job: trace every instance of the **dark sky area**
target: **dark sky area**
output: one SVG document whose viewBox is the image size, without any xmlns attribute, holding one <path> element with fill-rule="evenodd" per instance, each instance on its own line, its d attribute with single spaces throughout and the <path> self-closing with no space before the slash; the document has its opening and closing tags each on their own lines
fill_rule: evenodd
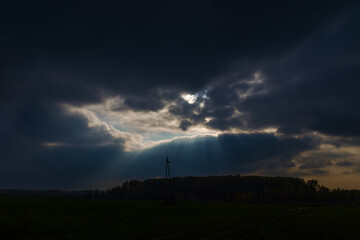
<svg viewBox="0 0 360 240">
<path fill-rule="evenodd" d="M 0 2 L 0 188 L 61 189 L 108 188 L 128 179 L 141 179 L 164 176 L 166 155 L 170 157 L 173 176 L 237 174 L 277 175 L 319 179 L 320 183 L 330 187 L 360 188 L 360 93 L 360 5 L 358 1 L 107 1 L 17 1 Z"/>
</svg>

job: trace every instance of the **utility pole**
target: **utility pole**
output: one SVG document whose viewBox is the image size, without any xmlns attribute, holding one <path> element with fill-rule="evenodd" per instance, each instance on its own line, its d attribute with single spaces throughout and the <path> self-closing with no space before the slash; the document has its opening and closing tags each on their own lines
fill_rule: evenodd
<svg viewBox="0 0 360 240">
<path fill-rule="evenodd" d="M 165 190 L 164 203 L 174 203 L 174 200 L 172 186 L 171 182 L 170 167 L 169 165 L 170 161 L 169 162 L 168 157 L 167 155 L 166 162 L 165 180 Z"/>
</svg>

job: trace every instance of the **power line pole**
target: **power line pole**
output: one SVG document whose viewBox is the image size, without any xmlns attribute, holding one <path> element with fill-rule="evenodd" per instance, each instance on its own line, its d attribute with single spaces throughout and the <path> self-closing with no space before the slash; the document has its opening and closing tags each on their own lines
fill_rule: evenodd
<svg viewBox="0 0 360 240">
<path fill-rule="evenodd" d="M 170 160 L 169 162 L 168 157 L 167 155 L 166 162 L 165 180 L 166 187 L 165 185 L 165 190 L 164 203 L 174 203 L 173 191 L 171 181 L 170 168 L 169 163 L 170 165 Z"/>
</svg>

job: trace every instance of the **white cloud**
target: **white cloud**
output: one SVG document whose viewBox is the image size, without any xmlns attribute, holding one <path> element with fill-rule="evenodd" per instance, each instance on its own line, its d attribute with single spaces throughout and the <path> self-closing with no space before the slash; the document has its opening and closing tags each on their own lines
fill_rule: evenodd
<svg viewBox="0 0 360 240">
<path fill-rule="evenodd" d="M 216 136 L 221 133 L 220 131 L 206 128 L 204 125 L 200 125 L 194 126 L 185 133 L 179 128 L 180 120 L 175 116 L 169 113 L 168 109 L 172 103 L 170 103 L 163 109 L 157 112 L 150 111 L 148 112 L 135 111 L 128 108 L 120 108 L 120 110 L 114 111 L 112 110 L 114 105 L 119 106 L 123 103 L 122 99 L 119 97 L 106 100 L 103 104 L 90 105 L 79 107 L 68 105 L 64 105 L 68 112 L 80 114 L 86 117 L 89 128 L 97 128 L 109 135 L 115 141 L 120 139 L 120 145 L 124 147 L 125 151 L 134 151 L 152 147 L 159 144 L 175 140 L 181 138 L 190 138 L 207 135 Z"/>
<path fill-rule="evenodd" d="M 181 97 L 190 104 L 194 104 L 197 99 L 198 95 L 197 97 L 197 94 L 191 95 L 193 94 L 189 94 L 183 93 L 185 94 L 181 94 Z"/>
<path fill-rule="evenodd" d="M 104 133 L 112 137 L 113 142 L 98 143 L 101 145 L 113 144 L 118 142 L 123 147 L 125 151 L 131 151 L 141 149 L 143 148 L 143 136 L 139 134 L 134 132 L 120 131 L 110 124 L 99 119 L 94 112 L 85 108 L 82 108 L 69 105 L 64 105 L 68 112 L 80 114 L 87 118 L 88 123 L 88 127 L 91 128 L 97 129 Z"/>
</svg>

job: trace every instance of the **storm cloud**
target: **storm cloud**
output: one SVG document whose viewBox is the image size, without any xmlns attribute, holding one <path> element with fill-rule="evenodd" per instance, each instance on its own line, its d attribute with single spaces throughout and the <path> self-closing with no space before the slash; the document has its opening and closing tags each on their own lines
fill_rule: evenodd
<svg viewBox="0 0 360 240">
<path fill-rule="evenodd" d="M 117 169 L 121 177 L 127 176 L 128 177 L 135 176 L 139 178 L 143 178 L 163 176 L 164 164 L 167 155 L 170 158 L 174 176 L 205 175 L 234 174 L 248 174 L 257 171 L 271 173 L 275 169 L 281 169 L 285 172 L 294 167 L 293 158 L 303 151 L 312 150 L 318 148 L 318 143 L 314 140 L 310 138 L 281 138 L 277 137 L 272 134 L 226 134 L 216 137 L 207 136 L 192 138 L 182 138 L 147 149 L 133 156 L 131 161 Z"/>
<path fill-rule="evenodd" d="M 0 17 L 2 24 L 0 28 L 0 87 L 1 187 L 18 188 L 84 188 L 127 179 L 160 176 L 164 157 L 169 154 L 178 175 L 233 174 L 238 173 L 277 174 L 299 176 L 332 176 L 340 171 L 352 177 L 358 168 L 360 135 L 358 106 L 360 102 L 359 95 L 360 59 L 359 4 L 355 1 L 332 2 L 326 1 L 242 1 L 232 2 L 210 1 L 180 1 L 85 2 L 67 3 L 13 1 L 1 4 Z"/>
</svg>

